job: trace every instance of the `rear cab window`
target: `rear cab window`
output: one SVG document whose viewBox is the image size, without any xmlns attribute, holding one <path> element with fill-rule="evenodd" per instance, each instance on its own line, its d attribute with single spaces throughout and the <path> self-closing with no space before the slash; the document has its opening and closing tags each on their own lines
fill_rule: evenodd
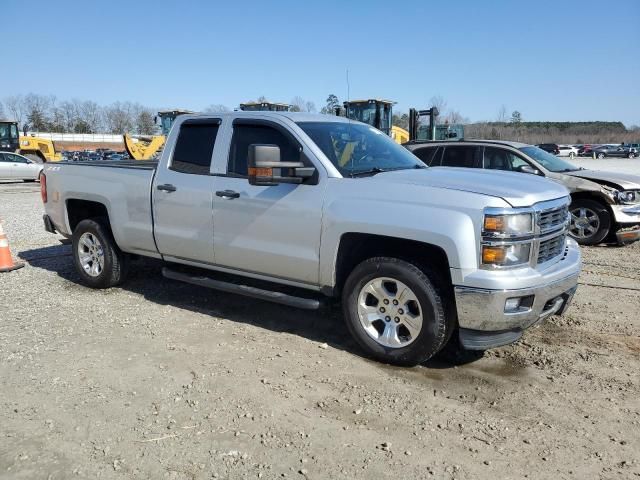
<svg viewBox="0 0 640 480">
<path fill-rule="evenodd" d="M 216 119 L 190 119 L 184 121 L 181 125 L 169 169 L 181 173 L 199 175 L 209 175 L 214 147 L 220 124 L 220 120 Z"/>
</svg>

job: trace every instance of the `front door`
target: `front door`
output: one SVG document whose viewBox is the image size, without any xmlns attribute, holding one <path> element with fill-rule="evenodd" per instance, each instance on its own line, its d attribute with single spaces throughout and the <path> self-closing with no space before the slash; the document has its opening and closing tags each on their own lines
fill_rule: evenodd
<svg viewBox="0 0 640 480">
<path fill-rule="evenodd" d="M 300 145 L 276 124 L 262 121 L 254 123 L 235 120 L 234 125 L 226 174 L 216 176 L 214 182 L 216 195 L 214 199 L 214 239 L 216 264 L 238 270 L 316 285 L 319 278 L 319 257 L 324 183 L 322 177 L 314 184 L 259 186 L 250 185 L 247 178 L 247 158 L 249 144 L 267 144 L 280 146 L 281 161 L 299 161 Z"/>
<path fill-rule="evenodd" d="M 210 173 L 220 123 L 219 119 L 188 119 L 181 124 L 174 150 L 166 168 L 158 168 L 153 187 L 154 233 L 158 249 L 165 259 L 184 260 L 206 263 L 214 263 L 212 210 L 213 206 L 213 177 Z"/>
</svg>

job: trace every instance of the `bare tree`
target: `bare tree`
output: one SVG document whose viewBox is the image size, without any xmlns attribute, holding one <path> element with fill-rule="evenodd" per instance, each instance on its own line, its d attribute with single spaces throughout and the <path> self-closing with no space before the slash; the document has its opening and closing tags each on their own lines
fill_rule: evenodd
<svg viewBox="0 0 640 480">
<path fill-rule="evenodd" d="M 132 107 L 136 133 L 143 135 L 151 135 L 155 133 L 157 129 L 154 119 L 155 114 L 153 109 L 136 104 Z"/>
<path fill-rule="evenodd" d="M 212 104 L 210 105 L 209 105 L 203 109 L 203 113 L 218 113 L 229 112 L 230 110 L 228 107 L 222 104 Z"/>
<path fill-rule="evenodd" d="M 114 134 L 131 133 L 134 129 L 134 122 L 132 118 L 132 105 L 128 102 L 116 102 L 104 108 L 104 117 L 107 131 Z"/>
<path fill-rule="evenodd" d="M 509 120 L 508 111 L 506 105 L 502 104 L 498 112 L 496 119 L 497 122 L 506 122 Z"/>
<path fill-rule="evenodd" d="M 300 96 L 296 96 L 291 100 L 290 105 L 291 105 L 290 110 L 294 112 L 315 112 L 316 110 L 315 103 L 311 101 L 307 101 Z"/>
<path fill-rule="evenodd" d="M 429 107 L 436 107 L 441 117 L 444 118 L 445 114 L 445 111 L 447 107 L 447 103 L 444 98 L 440 95 L 437 95 L 430 98 L 429 103 Z"/>
<path fill-rule="evenodd" d="M 26 114 L 26 119 L 32 131 L 46 131 L 50 129 L 51 117 L 52 111 L 55 104 L 55 96 L 47 96 L 30 93 L 24 97 L 23 104 L 24 111 Z"/>
<path fill-rule="evenodd" d="M 5 104 L 11 119 L 17 121 L 21 126 L 26 118 L 26 115 L 24 107 L 24 97 L 21 95 L 13 95 L 15 96 L 5 97 Z"/>
</svg>

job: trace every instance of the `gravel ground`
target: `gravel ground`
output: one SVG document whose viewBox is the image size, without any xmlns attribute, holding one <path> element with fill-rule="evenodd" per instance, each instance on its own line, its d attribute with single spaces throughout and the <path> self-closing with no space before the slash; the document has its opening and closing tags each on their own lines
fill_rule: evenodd
<svg viewBox="0 0 640 480">
<path fill-rule="evenodd" d="M 623 158 L 614 158 L 596 159 L 579 157 L 572 160 L 566 159 L 571 163 L 579 167 L 595 170 L 602 170 L 636 175 L 640 175 L 640 158 L 629 159 Z"/>
<path fill-rule="evenodd" d="M 441 479 L 546 478 L 640 478 L 640 301 L 640 246 L 584 248 L 584 270 L 574 304 L 566 316 L 553 319 L 528 333 L 520 343 L 492 351 L 477 361 L 457 366 L 439 360 L 411 369 L 389 367 L 360 357 L 336 311 L 307 312 L 215 292 L 162 279 L 158 263 L 137 261 L 130 280 L 121 287 L 99 292 L 80 286 L 71 264 L 70 247 L 41 228 L 42 209 L 36 185 L 4 184 L 0 186 L 0 214 L 14 254 L 28 263 L 24 269 L 0 275 L 0 479 L 122 478 L 206 479 L 211 478 L 436 478 Z"/>
</svg>

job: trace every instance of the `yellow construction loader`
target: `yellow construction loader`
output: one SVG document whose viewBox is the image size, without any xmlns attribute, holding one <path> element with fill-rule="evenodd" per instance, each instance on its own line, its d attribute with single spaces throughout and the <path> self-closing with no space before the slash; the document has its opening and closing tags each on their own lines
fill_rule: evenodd
<svg viewBox="0 0 640 480">
<path fill-rule="evenodd" d="M 194 113 L 194 112 L 186 110 L 168 110 L 157 112 L 156 122 L 159 117 L 162 135 L 144 136 L 140 135 L 134 136 L 128 134 L 124 134 L 123 139 L 125 149 L 131 158 L 137 160 L 145 160 L 150 159 L 161 152 L 167 137 L 176 118 L 180 115 Z"/>
<path fill-rule="evenodd" d="M 374 99 L 366 100 L 355 100 L 344 102 L 344 114 L 348 118 L 366 123 L 380 130 L 391 137 L 395 142 L 400 144 L 409 141 L 409 132 L 403 128 L 392 125 L 392 106 L 394 102 L 388 100 Z"/>
<path fill-rule="evenodd" d="M 55 147 L 53 141 L 49 139 L 39 137 L 24 135 L 19 135 L 18 123 L 14 120 L 0 119 L 0 151 L 14 152 L 25 156 L 35 161 L 40 163 L 48 161 L 58 161 L 62 159 L 61 154 L 55 151 Z"/>
</svg>

